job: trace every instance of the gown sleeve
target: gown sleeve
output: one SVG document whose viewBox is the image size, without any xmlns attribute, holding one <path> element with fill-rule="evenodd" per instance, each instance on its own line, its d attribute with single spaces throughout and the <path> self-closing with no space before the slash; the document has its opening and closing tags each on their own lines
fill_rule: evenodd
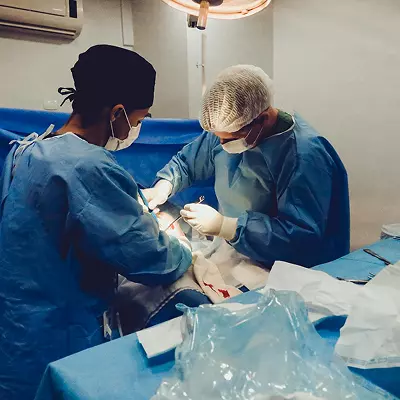
<svg viewBox="0 0 400 400">
<path fill-rule="evenodd" d="M 186 272 L 192 261 L 192 256 L 189 249 L 180 244 L 179 240 L 159 230 L 158 225 L 150 215 L 144 212 L 137 200 L 137 186 L 133 178 L 122 168 L 114 162 L 107 160 L 92 162 L 86 160 L 76 167 L 69 188 L 69 206 L 71 215 L 75 228 L 75 242 L 88 258 L 92 258 L 94 263 L 98 261 L 104 263 L 129 280 L 148 285 L 168 284 L 175 281 Z"/>
<path fill-rule="evenodd" d="M 316 265 L 315 256 L 318 252 L 325 232 L 332 199 L 333 175 L 330 167 L 308 163 L 293 173 L 284 189 L 278 190 L 277 215 L 271 216 L 257 212 L 248 211 L 240 215 L 235 238 L 230 243 L 238 251 L 254 260 L 272 265 L 276 260 L 291 262 L 308 267 Z M 314 253 L 312 249 L 317 249 Z"/>
<path fill-rule="evenodd" d="M 182 190 L 191 186 L 194 182 L 208 179 L 215 174 L 213 150 L 219 143 L 218 138 L 210 133 L 205 132 L 198 138 L 187 145 L 173 157 L 165 167 L 157 173 L 157 180 L 165 179 L 172 183 L 173 187 L 172 191 L 172 195 Z"/>
</svg>

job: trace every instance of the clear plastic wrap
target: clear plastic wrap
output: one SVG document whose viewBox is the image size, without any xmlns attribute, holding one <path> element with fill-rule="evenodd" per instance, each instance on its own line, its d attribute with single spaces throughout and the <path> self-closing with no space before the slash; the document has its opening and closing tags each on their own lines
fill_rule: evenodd
<svg viewBox="0 0 400 400">
<path fill-rule="evenodd" d="M 308 318 L 306 308 L 300 296 L 293 292 L 276 292 L 269 289 L 258 303 L 233 313 L 221 307 L 202 306 L 196 309 L 186 308 L 182 326 L 184 341 L 176 350 L 176 363 L 173 375 L 163 381 L 152 400 L 215 400 L 281 400 L 285 399 L 298 400 L 337 400 L 341 399 L 366 400 L 395 399 L 394 397 L 351 373 L 341 359 L 333 353 L 333 349 L 318 335 Z"/>
<path fill-rule="evenodd" d="M 400 239 L 400 223 L 395 223 L 397 224 L 392 224 L 384 225 L 382 226 L 381 235 L 381 239 L 386 239 L 391 238 Z"/>
</svg>

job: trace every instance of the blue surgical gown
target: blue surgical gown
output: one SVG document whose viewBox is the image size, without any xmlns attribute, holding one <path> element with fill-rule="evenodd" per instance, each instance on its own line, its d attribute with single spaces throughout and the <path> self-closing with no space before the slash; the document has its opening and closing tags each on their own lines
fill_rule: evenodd
<svg viewBox="0 0 400 400">
<path fill-rule="evenodd" d="M 157 179 L 166 179 L 173 184 L 173 194 L 189 186 L 195 182 L 215 176 L 215 189 L 221 212 L 225 216 L 238 218 L 238 225 L 235 238 L 230 243 L 237 251 L 269 267 L 276 260 L 291 262 L 309 267 L 336 259 L 348 253 L 350 236 L 349 198 L 347 173 L 338 155 L 326 139 L 320 136 L 302 119 L 296 115 L 294 127 L 286 132 L 269 137 L 256 147 L 241 154 L 229 154 L 223 150 L 217 137 L 210 133 L 205 133 L 196 140 L 183 148 L 157 175 Z"/>
<path fill-rule="evenodd" d="M 148 285 L 171 284 L 188 269 L 192 260 L 191 253 L 176 240 L 159 231 L 157 224 L 149 215 L 144 213 L 137 201 L 138 190 L 134 179 L 118 165 L 112 155 L 101 147 L 91 145 L 71 133 L 31 144 L 16 161 L 16 168 L 12 176 L 13 150 L 7 158 L 1 182 L 2 195 L 0 231 L 0 400 L 32 400 L 46 366 L 50 362 L 103 342 L 101 316 L 114 300 L 116 272 L 133 281 Z"/>
</svg>

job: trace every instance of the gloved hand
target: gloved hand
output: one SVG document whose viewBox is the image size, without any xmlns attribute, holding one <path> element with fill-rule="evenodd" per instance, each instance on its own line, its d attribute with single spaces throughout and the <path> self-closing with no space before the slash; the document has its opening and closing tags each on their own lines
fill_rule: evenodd
<svg viewBox="0 0 400 400">
<path fill-rule="evenodd" d="M 157 206 L 164 204 L 168 199 L 172 191 L 173 186 L 169 181 L 165 180 L 159 180 L 153 188 L 146 189 L 142 190 L 142 192 L 146 198 L 148 202 L 150 210 L 155 210 Z"/>
<path fill-rule="evenodd" d="M 181 212 L 181 215 L 188 224 L 202 235 L 218 236 L 230 241 L 235 237 L 237 225 L 237 219 L 233 218 L 225 217 L 211 207 L 203 204 L 187 204 Z"/>
</svg>

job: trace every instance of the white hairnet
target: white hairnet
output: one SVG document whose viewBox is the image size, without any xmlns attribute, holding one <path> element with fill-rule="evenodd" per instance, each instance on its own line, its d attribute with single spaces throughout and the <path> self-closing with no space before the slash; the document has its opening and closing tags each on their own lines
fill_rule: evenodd
<svg viewBox="0 0 400 400">
<path fill-rule="evenodd" d="M 201 126 L 204 130 L 214 132 L 235 132 L 241 129 L 250 123 L 264 111 L 271 106 L 272 100 L 272 82 L 268 75 L 260 68 L 250 65 L 236 65 L 228 68 L 221 72 L 213 84 L 203 97 L 200 119 Z"/>
</svg>

